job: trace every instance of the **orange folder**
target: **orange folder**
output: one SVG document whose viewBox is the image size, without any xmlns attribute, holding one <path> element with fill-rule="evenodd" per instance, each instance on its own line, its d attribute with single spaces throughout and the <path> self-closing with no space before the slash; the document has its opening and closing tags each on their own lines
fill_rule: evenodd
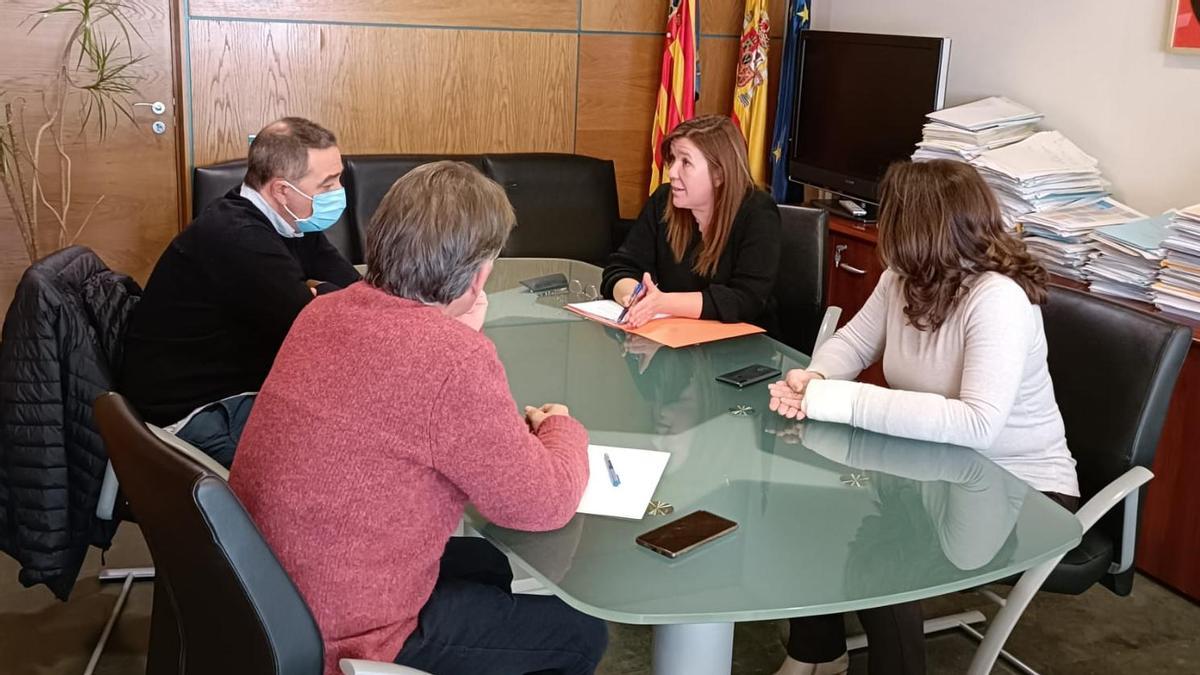
<svg viewBox="0 0 1200 675">
<path fill-rule="evenodd" d="M 747 323 L 723 323 L 718 321 L 673 317 L 655 319 L 638 328 L 632 328 L 568 305 L 566 309 L 586 318 L 611 327 L 652 340 L 668 347 L 677 348 L 765 332 L 763 328 Z"/>
</svg>

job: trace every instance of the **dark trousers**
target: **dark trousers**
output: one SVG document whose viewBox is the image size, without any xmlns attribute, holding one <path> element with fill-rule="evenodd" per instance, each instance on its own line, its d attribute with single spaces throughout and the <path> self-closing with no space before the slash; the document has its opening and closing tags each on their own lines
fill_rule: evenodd
<svg viewBox="0 0 1200 675">
<path fill-rule="evenodd" d="M 868 639 L 868 671 L 870 675 L 920 675 L 925 673 L 925 638 L 923 628 L 923 615 L 919 601 L 859 611 L 858 615 Z M 834 660 L 846 651 L 844 620 L 840 614 L 791 619 L 787 653 L 791 658 L 808 663 L 822 663 Z M 1048 497 L 1073 513 L 1079 509 L 1079 498 L 1055 493 L 1043 493 Z"/>
<path fill-rule="evenodd" d="M 869 649 L 868 669 L 869 675 L 916 675 L 925 673 L 925 652 L 922 609 L 919 601 L 859 611 L 858 616 L 867 636 Z M 842 614 L 790 619 L 791 626 L 787 652 L 791 658 L 808 663 L 822 663 L 834 660 L 846 651 L 845 628 Z"/>
<path fill-rule="evenodd" d="M 200 449 L 226 468 L 231 466 L 239 439 L 247 421 L 255 399 L 254 394 L 236 396 L 210 404 L 193 416 L 184 427 L 178 430 L 177 436 Z"/>
<path fill-rule="evenodd" d="M 565 675 L 589 675 L 595 671 L 607 644 L 607 626 L 603 621 L 584 615 L 552 596 L 517 595 L 510 592 L 512 574 L 507 558 L 482 538 L 454 537 L 447 544 L 436 586 L 419 615 L 419 625 L 396 657 L 395 663 L 442 675 L 554 673 Z"/>
</svg>

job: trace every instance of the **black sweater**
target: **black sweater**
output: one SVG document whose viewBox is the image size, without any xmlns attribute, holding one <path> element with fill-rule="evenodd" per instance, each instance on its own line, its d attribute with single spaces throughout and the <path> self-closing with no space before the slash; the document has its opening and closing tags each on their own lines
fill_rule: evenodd
<svg viewBox="0 0 1200 675">
<path fill-rule="evenodd" d="M 126 338 L 123 368 L 118 380 L 120 392 L 129 398 L 147 421 L 161 425 L 174 423 L 202 404 L 260 388 L 295 317 L 314 297 L 306 283 L 309 279 L 321 281 L 320 292 L 342 288 L 360 279 L 359 274 L 322 233 L 308 233 L 299 238 L 286 238 L 278 234 L 264 213 L 234 190 L 214 202 L 173 240 L 161 256 L 134 311 Z"/>
<path fill-rule="evenodd" d="M 612 298 L 615 284 L 623 278 L 641 279 L 644 272 L 648 272 L 663 292 L 701 292 L 703 300 L 701 318 L 732 322 L 750 322 L 771 330 L 774 326 L 774 304 L 772 297 L 780 258 L 781 232 L 779 211 L 768 193 L 755 189 L 744 199 L 735 217 L 726 246 L 719 259 L 715 274 L 711 277 L 700 276 L 693 269 L 702 238 L 696 230 L 681 262 L 677 261 L 668 242 L 666 224 L 663 219 L 670 194 L 670 184 L 661 187 L 651 196 L 623 243 L 604 270 L 601 290 L 605 297 Z"/>
</svg>

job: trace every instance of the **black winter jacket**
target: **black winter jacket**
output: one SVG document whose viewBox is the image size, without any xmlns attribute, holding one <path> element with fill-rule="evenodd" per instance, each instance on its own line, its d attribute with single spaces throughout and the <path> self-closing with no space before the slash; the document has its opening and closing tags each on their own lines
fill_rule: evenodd
<svg viewBox="0 0 1200 675">
<path fill-rule="evenodd" d="M 134 280 L 109 270 L 98 256 L 86 247 L 74 246 L 44 257 L 24 272 L 0 333 L 0 548 L 23 565 L 18 578 L 25 587 L 45 583 L 60 600 L 68 598 L 90 544 L 107 549 L 118 522 L 99 520 L 95 514 L 108 456 L 92 418 L 93 399 L 112 388 L 127 319 L 141 292 Z"/>
</svg>

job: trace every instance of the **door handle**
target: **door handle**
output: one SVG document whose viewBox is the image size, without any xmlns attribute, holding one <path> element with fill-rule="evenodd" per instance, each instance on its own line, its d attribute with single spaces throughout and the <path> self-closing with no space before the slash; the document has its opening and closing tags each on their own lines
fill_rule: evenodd
<svg viewBox="0 0 1200 675">
<path fill-rule="evenodd" d="M 154 115 L 163 115 L 166 111 L 166 105 L 160 101 L 156 101 L 154 102 L 140 102 L 132 104 L 135 107 L 149 107 Z"/>
<path fill-rule="evenodd" d="M 852 274 L 860 276 L 867 274 L 865 270 L 852 266 L 842 262 L 844 252 L 848 249 L 848 245 L 840 244 L 835 246 L 833 263 L 835 267 Z"/>
</svg>

